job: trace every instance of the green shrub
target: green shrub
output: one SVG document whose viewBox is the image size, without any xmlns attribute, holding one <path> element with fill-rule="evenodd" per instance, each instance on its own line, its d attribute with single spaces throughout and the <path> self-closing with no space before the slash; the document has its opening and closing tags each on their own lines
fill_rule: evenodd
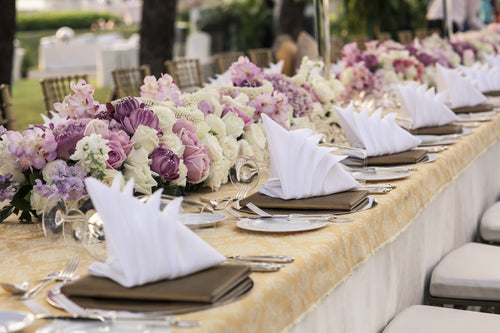
<svg viewBox="0 0 500 333">
<path fill-rule="evenodd" d="M 64 26 L 67 26 L 73 29 L 80 29 L 84 28 L 89 29 L 93 23 L 100 19 L 108 20 L 112 19 L 119 24 L 121 21 L 120 17 L 111 13 L 101 12 L 83 11 L 73 12 L 62 11 L 60 12 L 21 13 L 18 13 L 16 20 L 17 30 L 20 31 L 46 30 L 51 29 L 57 29 Z"/>
</svg>

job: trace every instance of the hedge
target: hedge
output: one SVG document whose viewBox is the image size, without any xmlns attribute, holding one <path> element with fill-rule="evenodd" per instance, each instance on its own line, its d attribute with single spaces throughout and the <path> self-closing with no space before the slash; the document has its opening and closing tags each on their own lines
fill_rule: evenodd
<svg viewBox="0 0 500 333">
<path fill-rule="evenodd" d="M 92 23 L 96 22 L 98 19 L 102 19 L 106 20 L 113 19 L 116 23 L 120 23 L 121 21 L 120 17 L 114 14 L 105 12 L 81 11 L 75 12 L 77 11 L 60 11 L 56 12 L 24 13 L 18 13 L 16 20 L 17 31 L 26 31 L 56 29 L 65 26 L 67 26 L 73 29 L 89 29 Z"/>
</svg>

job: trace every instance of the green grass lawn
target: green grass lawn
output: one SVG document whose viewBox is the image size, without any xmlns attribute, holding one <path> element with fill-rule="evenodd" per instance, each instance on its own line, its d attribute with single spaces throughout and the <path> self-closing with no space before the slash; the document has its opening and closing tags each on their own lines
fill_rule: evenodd
<svg viewBox="0 0 500 333">
<path fill-rule="evenodd" d="M 39 80 L 33 79 L 25 79 L 17 82 L 12 85 L 12 95 L 14 112 L 16 117 L 17 127 L 20 131 L 25 130 L 30 125 L 37 125 L 42 124 L 41 114 L 46 114 L 42 89 Z M 107 100 L 110 92 L 110 88 L 97 88 L 96 82 L 96 78 L 90 78 L 90 83 L 95 87 L 94 99 L 103 105 Z"/>
</svg>

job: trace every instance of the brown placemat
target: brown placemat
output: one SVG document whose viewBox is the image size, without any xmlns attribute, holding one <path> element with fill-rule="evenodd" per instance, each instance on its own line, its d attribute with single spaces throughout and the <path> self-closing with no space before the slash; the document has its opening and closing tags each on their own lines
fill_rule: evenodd
<svg viewBox="0 0 500 333">
<path fill-rule="evenodd" d="M 496 91 L 493 91 L 483 92 L 484 95 L 490 97 L 499 97 L 500 95 L 500 90 Z"/>
<path fill-rule="evenodd" d="M 190 275 L 172 280 L 164 280 L 132 288 L 127 288 L 109 279 L 96 277 L 88 275 L 62 286 L 61 292 L 78 304 L 85 307 L 134 311 L 145 310 L 173 310 L 177 308 L 181 310 L 214 304 L 231 299 L 250 287 L 248 279 L 250 272 L 249 267 L 236 265 L 218 265 Z"/>
<path fill-rule="evenodd" d="M 413 164 L 421 162 L 425 162 L 428 158 L 427 154 L 428 152 L 427 150 L 419 149 L 413 149 L 402 152 L 388 155 L 369 157 L 366 159 L 367 166 L 379 166 L 400 165 Z M 364 160 L 352 157 L 348 157 L 342 161 L 345 165 L 356 166 L 363 166 Z"/>
<path fill-rule="evenodd" d="M 292 211 L 303 211 L 301 210 L 314 211 L 320 210 L 323 211 L 352 211 L 365 202 L 368 196 L 369 192 L 364 190 L 356 190 L 354 191 L 347 191 L 324 196 L 319 196 L 310 198 L 285 200 L 283 199 L 270 197 L 259 192 L 255 193 L 240 201 L 240 205 L 244 206 L 249 202 L 253 203 L 257 206 L 263 209 L 272 209 Z"/>
<path fill-rule="evenodd" d="M 490 104 L 483 103 L 475 106 L 465 107 L 453 108 L 452 110 L 456 113 L 466 113 L 483 112 L 490 111 L 494 109 L 494 106 Z"/>
<path fill-rule="evenodd" d="M 427 127 L 423 127 L 410 130 L 409 132 L 415 135 L 440 135 L 457 134 L 462 133 L 463 130 L 462 125 L 456 124 L 448 124 L 441 126 Z"/>
</svg>

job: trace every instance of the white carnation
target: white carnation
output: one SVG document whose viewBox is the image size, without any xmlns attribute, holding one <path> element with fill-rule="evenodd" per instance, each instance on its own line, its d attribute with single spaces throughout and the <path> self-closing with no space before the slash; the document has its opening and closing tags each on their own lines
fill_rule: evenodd
<svg viewBox="0 0 500 333">
<path fill-rule="evenodd" d="M 196 132 L 197 137 L 201 140 L 205 138 L 209 133 L 211 129 L 210 125 L 205 122 L 199 122 L 196 126 L 197 131 Z"/>
<path fill-rule="evenodd" d="M 219 139 L 225 136 L 226 136 L 226 126 L 222 119 L 212 114 L 210 114 L 205 117 L 205 122 L 209 125 L 212 132 L 212 133 L 216 135 Z"/>
<path fill-rule="evenodd" d="M 154 149 L 158 147 L 159 143 L 159 139 L 157 134 L 157 130 L 144 125 L 139 125 L 131 139 L 134 143 L 134 147 L 137 149 L 142 147 L 144 149 L 149 153 L 152 153 Z"/>
<path fill-rule="evenodd" d="M 142 148 L 136 149 L 137 148 L 132 148 L 130 152 L 125 161 L 125 163 L 132 166 L 137 166 L 148 165 L 152 162 L 151 161 L 148 157 L 149 157 L 149 152 Z"/>
</svg>

